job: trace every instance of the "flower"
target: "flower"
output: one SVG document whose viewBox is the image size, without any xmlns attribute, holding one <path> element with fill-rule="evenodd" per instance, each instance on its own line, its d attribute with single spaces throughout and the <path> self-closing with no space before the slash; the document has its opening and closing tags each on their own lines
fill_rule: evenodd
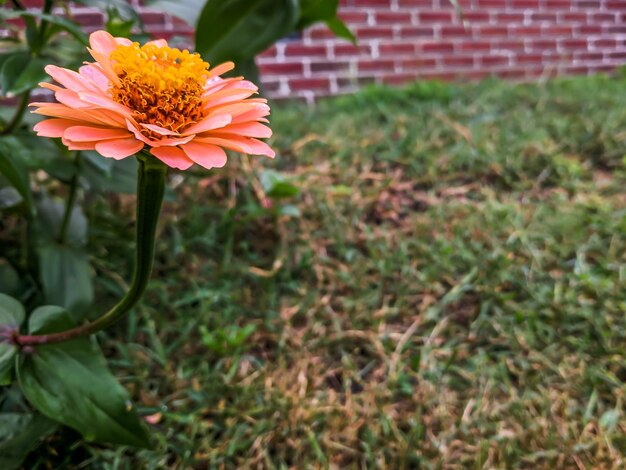
<svg viewBox="0 0 626 470">
<path fill-rule="evenodd" d="M 37 109 L 32 112 L 53 118 L 36 123 L 34 129 L 39 136 L 58 138 L 71 150 L 94 150 L 107 158 L 122 159 L 141 151 L 146 145 L 151 154 L 173 168 L 186 169 L 196 163 L 206 168 L 223 167 L 227 159 L 224 149 L 273 158 L 275 154 L 269 146 L 257 139 L 271 137 L 271 131 L 265 124 L 270 111 L 265 98 L 249 98 L 259 90 L 254 84 L 240 77 L 224 78 L 219 76 L 235 68 L 231 62 L 212 68 L 197 54 L 169 47 L 165 40 L 151 41 L 142 46 L 125 38 L 115 38 L 103 30 L 91 34 L 89 51 L 96 62 L 86 62 L 77 72 L 48 64 L 45 70 L 60 86 L 43 82 L 39 86 L 52 90 L 58 103 L 32 103 Z"/>
</svg>

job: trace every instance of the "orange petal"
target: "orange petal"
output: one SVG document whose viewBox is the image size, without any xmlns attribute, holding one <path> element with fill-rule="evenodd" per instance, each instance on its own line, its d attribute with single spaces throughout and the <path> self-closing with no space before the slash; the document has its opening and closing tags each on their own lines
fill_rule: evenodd
<svg viewBox="0 0 626 470">
<path fill-rule="evenodd" d="M 275 152 L 266 143 L 256 139 L 236 136 L 230 136 L 226 137 L 217 137 L 197 138 L 194 142 L 211 144 L 239 152 L 254 155 L 263 155 L 271 158 L 275 158 Z"/>
<path fill-rule="evenodd" d="M 120 123 L 122 118 L 104 110 L 77 110 L 58 103 L 32 103 L 31 106 L 41 106 L 37 109 L 32 111 L 32 113 L 53 117 L 73 119 L 85 123 L 90 123 L 98 125 L 104 125 L 114 127 L 122 127 L 124 122 Z"/>
<path fill-rule="evenodd" d="M 114 101 L 106 96 L 102 94 L 86 92 L 79 92 L 78 95 L 80 99 L 92 104 L 105 108 L 110 111 L 114 112 L 126 117 L 132 117 L 132 111 L 128 108 Z"/>
<path fill-rule="evenodd" d="M 156 39 L 158 40 L 153 40 L 146 42 L 146 45 L 153 45 L 159 47 L 168 47 L 168 44 L 166 40 L 164 39 Z"/>
<path fill-rule="evenodd" d="M 92 108 L 95 106 L 92 104 L 84 101 L 79 98 L 77 93 L 71 90 L 67 89 L 61 89 L 55 93 L 55 97 L 58 102 L 67 106 L 71 108 L 78 109 Z"/>
<path fill-rule="evenodd" d="M 120 81 L 113 69 L 111 62 L 108 55 L 99 52 L 88 48 L 89 52 L 96 61 L 98 66 L 100 67 L 103 74 L 110 80 L 113 85 L 119 85 Z"/>
<path fill-rule="evenodd" d="M 67 88 L 76 92 L 81 91 L 94 91 L 95 89 L 88 81 L 77 72 L 59 67 L 54 65 L 47 65 L 45 68 L 46 73 L 52 77 L 55 81 Z"/>
<path fill-rule="evenodd" d="M 112 140 L 107 140 L 96 143 L 95 150 L 102 155 L 106 157 L 113 158 L 117 160 L 125 158 L 138 152 L 142 149 L 144 145 L 143 142 L 139 141 L 134 138 L 126 138 L 128 139 Z"/>
<path fill-rule="evenodd" d="M 96 65 L 92 64 L 88 64 L 83 66 L 79 68 L 79 74 L 84 77 L 99 89 L 104 92 L 106 92 L 110 86 L 110 81 L 104 73 L 101 68 Z"/>
<path fill-rule="evenodd" d="M 183 131 L 183 135 L 197 134 L 211 130 L 222 128 L 230 124 L 232 119 L 230 115 L 217 115 L 210 117 L 206 118 L 197 123 L 192 125 Z"/>
<path fill-rule="evenodd" d="M 66 130 L 63 136 L 67 140 L 75 142 L 83 142 L 105 140 L 131 138 L 131 133 L 124 129 L 100 128 L 74 125 Z"/>
<path fill-rule="evenodd" d="M 160 147 L 156 148 L 152 148 L 151 153 L 170 167 L 185 170 L 193 165 L 193 161 L 189 159 L 181 149 L 177 147 Z"/>
<path fill-rule="evenodd" d="M 234 69 L 235 67 L 234 63 L 232 62 L 227 62 L 222 64 L 221 64 L 209 70 L 210 74 L 211 77 L 215 77 L 221 75 Z"/>
<path fill-rule="evenodd" d="M 38 136 L 56 138 L 62 137 L 64 132 L 69 127 L 74 126 L 78 123 L 76 121 L 64 119 L 47 119 L 36 124 L 32 129 L 36 132 Z"/>
<path fill-rule="evenodd" d="M 87 150 L 95 150 L 96 144 L 99 142 L 75 142 L 67 141 L 66 139 L 62 139 L 62 143 L 69 148 L 67 149 L 70 150 L 80 150 L 78 151 Z"/>
<path fill-rule="evenodd" d="M 271 129 L 264 125 L 259 123 L 253 122 L 247 122 L 249 123 L 232 124 L 224 128 L 217 131 L 219 133 L 223 133 L 239 135 L 249 137 L 262 138 L 266 138 L 271 137 L 272 133 Z"/>
<path fill-rule="evenodd" d="M 95 32 L 90 35 L 89 40 L 90 46 L 93 50 L 98 52 L 107 56 L 120 45 L 130 45 L 133 43 L 129 39 L 123 38 L 116 38 L 106 31 L 101 30 Z"/>
<path fill-rule="evenodd" d="M 177 136 L 181 135 L 176 132 L 172 131 L 156 125 L 150 124 L 146 124 L 140 123 L 141 126 L 154 132 L 161 135 L 170 136 Z"/>
<path fill-rule="evenodd" d="M 221 168 L 227 163 L 227 156 L 224 150 L 218 146 L 193 142 L 188 143 L 180 146 L 187 156 L 196 163 L 208 169 L 215 168 Z"/>
</svg>

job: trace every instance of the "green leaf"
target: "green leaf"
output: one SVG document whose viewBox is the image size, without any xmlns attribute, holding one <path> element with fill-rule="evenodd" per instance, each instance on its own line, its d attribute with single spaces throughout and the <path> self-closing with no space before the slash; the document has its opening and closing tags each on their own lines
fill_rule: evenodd
<svg viewBox="0 0 626 470">
<path fill-rule="evenodd" d="M 122 18 L 118 10 L 114 8 L 109 8 L 107 11 L 107 18 L 105 26 L 107 32 L 108 32 L 115 37 L 130 37 L 136 22 L 135 18 L 127 19 Z"/>
<path fill-rule="evenodd" d="M 199 17 L 206 0 L 147 0 L 146 6 L 157 9 L 179 18 L 187 22 L 190 26 L 195 27 L 198 22 Z"/>
<path fill-rule="evenodd" d="M 300 0 L 301 4 L 301 14 L 298 22 L 297 29 L 302 29 L 318 22 L 325 22 L 328 28 L 337 36 L 349 40 L 355 45 L 357 41 L 355 36 L 337 15 L 337 11 L 339 4 L 339 0 Z"/>
<path fill-rule="evenodd" d="M 9 57 L 4 60 L 0 69 L 0 91 L 3 96 L 8 96 L 14 84 L 23 70 L 26 68 L 31 58 L 30 53 L 23 51 L 22 51 L 12 53 Z"/>
<path fill-rule="evenodd" d="M 37 57 L 31 57 L 25 68 L 20 73 L 11 87 L 7 92 L 13 95 L 18 95 L 36 87 L 40 82 L 48 80 L 49 78 L 44 69 L 44 68 L 49 62 Z"/>
<path fill-rule="evenodd" d="M 338 37 L 343 38 L 355 44 L 357 43 L 357 38 L 350 30 L 340 18 L 335 17 L 328 20 L 326 20 L 326 24 L 331 31 Z"/>
<path fill-rule="evenodd" d="M 52 419 L 77 430 L 88 440 L 141 447 L 151 447 L 147 431 L 131 404 L 128 393 L 116 380 L 107 368 L 104 357 L 97 346 L 84 337 L 75 340 L 54 344 L 38 346 L 33 354 L 23 354 L 17 366 L 18 378 L 24 394 L 30 403 L 41 412 Z M 43 334 L 57 332 L 72 328 L 75 324 L 68 313 L 57 307 L 40 307 L 32 313 L 29 323 L 29 333 L 34 334 Z"/>
<path fill-rule="evenodd" d="M 40 267 L 41 281 L 43 285 L 44 296 L 47 302 L 67 308 L 74 315 L 76 319 L 80 319 L 93 301 L 93 287 L 90 267 L 87 255 L 80 249 L 75 247 L 51 243 L 40 246 L 37 251 Z"/>
<path fill-rule="evenodd" d="M 271 170 L 265 170 L 260 177 L 260 181 L 266 193 L 269 197 L 278 199 L 282 198 L 291 197 L 299 194 L 299 188 L 287 181 L 285 177 L 279 173 Z"/>
<path fill-rule="evenodd" d="M 38 446 L 42 439 L 51 434 L 56 429 L 57 424 L 49 419 L 39 414 L 23 413 L 0 413 L 0 467 L 4 470 L 11 470 L 19 468 L 28 454 Z"/>
<path fill-rule="evenodd" d="M 39 238 L 48 241 L 56 241 L 59 237 L 65 212 L 65 204 L 60 201 L 55 200 L 44 195 L 37 203 L 38 216 L 37 220 L 38 224 Z M 66 239 L 67 243 L 79 247 L 85 246 L 87 239 L 87 220 L 80 206 L 75 205 L 72 210 Z"/>
<path fill-rule="evenodd" d="M 0 18 L 7 20 L 9 19 L 22 18 L 25 20 L 39 19 L 55 25 L 67 32 L 80 42 L 87 46 L 89 42 L 87 35 L 84 33 L 79 24 L 75 23 L 63 16 L 43 13 L 42 12 L 21 10 L 0 10 Z"/>
<path fill-rule="evenodd" d="M 128 158 L 120 160 L 116 160 L 105 158 L 95 152 L 91 152 L 87 151 L 82 153 L 84 159 L 84 163 L 81 168 L 81 184 L 89 189 L 104 192 L 110 192 L 132 194 L 136 191 L 137 179 L 137 161 L 133 158 Z"/>
<path fill-rule="evenodd" d="M 300 18 L 298 24 L 298 29 L 302 29 L 316 22 L 329 20 L 332 18 L 336 17 L 337 10 L 339 5 L 339 0 L 300 0 Z"/>
<path fill-rule="evenodd" d="M 248 60 L 272 45 L 276 41 L 293 31 L 299 17 L 299 8 L 297 0 L 208 0 L 203 9 L 197 24 L 196 37 L 196 50 L 207 60 L 212 63 L 220 63 L 224 61 L 231 60 L 236 63 Z"/>
<path fill-rule="evenodd" d="M 113 8 L 122 20 L 132 20 L 136 22 L 140 22 L 140 18 L 138 12 L 132 7 L 128 1 L 124 0 L 77 0 L 76 3 L 94 7 L 100 10 L 109 12 Z"/>
<path fill-rule="evenodd" d="M 13 331 L 18 330 L 24 319 L 24 309 L 20 302 L 15 299 L 4 294 L 0 294 L 0 385 L 5 385 L 10 383 L 11 376 L 13 368 L 13 359 L 18 349 L 7 340 Z"/>
<path fill-rule="evenodd" d="M 27 205 L 28 209 L 32 212 L 34 209 L 29 177 L 28 172 L 26 167 L 20 159 L 20 155 L 10 152 L 10 148 L 4 145 L 4 138 L 0 142 L 0 173 L 18 192 Z"/>
<path fill-rule="evenodd" d="M 19 284 L 19 277 L 16 271 L 10 263 L 4 259 L 0 258 L 0 293 L 10 295 L 14 293 L 18 290 Z"/>
</svg>

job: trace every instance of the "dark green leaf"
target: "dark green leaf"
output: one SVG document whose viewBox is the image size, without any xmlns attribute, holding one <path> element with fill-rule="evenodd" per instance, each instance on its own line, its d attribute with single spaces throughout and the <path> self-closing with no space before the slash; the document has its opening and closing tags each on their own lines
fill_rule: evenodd
<svg viewBox="0 0 626 470">
<path fill-rule="evenodd" d="M 4 145 L 4 138 L 0 142 L 0 174 L 16 189 L 31 211 L 33 210 L 33 203 L 28 172 L 26 167 L 20 159 L 20 154 L 16 154 L 10 151 L 10 148 Z"/>
<path fill-rule="evenodd" d="M 4 294 L 0 294 L 0 385 L 5 385 L 10 382 L 14 362 L 13 359 L 16 353 L 17 349 L 8 339 L 11 332 L 19 329 L 24 319 L 24 309 L 20 302 Z"/>
<path fill-rule="evenodd" d="M 9 295 L 14 294 L 17 290 L 19 286 L 19 277 L 13 266 L 4 259 L 0 259 L 0 293 Z"/>
<path fill-rule="evenodd" d="M 37 220 L 38 224 L 38 235 L 40 240 L 55 241 L 59 239 L 66 207 L 63 202 L 51 199 L 50 197 L 44 196 L 36 203 L 38 214 Z M 70 218 L 69 225 L 66 236 L 66 243 L 79 247 L 85 246 L 87 239 L 87 220 L 80 206 L 74 204 Z"/>
<path fill-rule="evenodd" d="M 38 446 L 41 440 L 53 432 L 58 425 L 49 419 L 39 414 L 21 413 L 0 413 L 0 467 L 4 470 L 11 470 L 19 468 L 24 460 L 30 452 Z"/>
<path fill-rule="evenodd" d="M 199 18 L 196 33 L 196 50 L 211 63 L 217 63 L 232 60 L 237 63 L 250 59 L 270 46 L 276 41 L 293 31 L 299 16 L 299 8 L 297 0 L 208 0 L 205 5 Z"/>
<path fill-rule="evenodd" d="M 81 169 L 81 184 L 90 189 L 103 192 L 110 192 L 131 194 L 136 191 L 137 179 L 137 161 L 133 158 L 128 158 L 120 160 L 114 160 L 105 158 L 94 152 L 83 152 L 84 162 Z"/>
<path fill-rule="evenodd" d="M 37 250 L 40 268 L 41 279 L 43 286 L 44 296 L 47 302 L 67 308 L 78 320 L 93 301 L 93 287 L 90 267 L 87 255 L 81 250 L 71 246 L 50 243 L 40 246 Z"/>
<path fill-rule="evenodd" d="M 11 87 L 7 92 L 8 92 L 14 95 L 18 95 L 35 87 L 41 82 L 46 80 L 49 78 L 44 69 L 48 62 L 40 58 L 32 57 L 26 66 L 21 72 Z"/>
<path fill-rule="evenodd" d="M 45 415 L 82 433 L 85 438 L 89 440 L 142 447 L 150 447 L 148 433 L 131 404 L 127 391 L 117 382 L 108 369 L 101 351 L 89 339 L 82 338 L 66 342 L 40 346 L 31 354 L 24 354 L 17 366 L 19 383 L 26 397 L 32 405 Z M 29 333 L 34 334 L 42 334 L 63 331 L 75 325 L 68 313 L 57 307 L 41 307 L 32 313 L 29 323 Z"/>
<path fill-rule="evenodd" d="M 302 29 L 314 23 L 321 21 L 327 21 L 336 16 L 339 0 L 300 0 L 300 18 L 298 24 L 298 29 Z"/>
<path fill-rule="evenodd" d="M 0 13 L 0 18 L 6 19 L 21 18 L 28 21 L 36 18 L 40 20 L 44 20 L 59 27 L 70 34 L 80 42 L 85 45 L 89 44 L 88 38 L 79 25 L 75 23 L 63 16 L 59 15 L 46 14 L 38 11 L 28 11 L 2 10 Z"/>
<path fill-rule="evenodd" d="M 4 60 L 1 68 L 0 69 L 0 91 L 2 95 L 7 96 L 10 92 L 14 84 L 23 70 L 26 68 L 31 58 L 30 53 L 21 51 L 23 52 L 16 52 Z"/>
</svg>

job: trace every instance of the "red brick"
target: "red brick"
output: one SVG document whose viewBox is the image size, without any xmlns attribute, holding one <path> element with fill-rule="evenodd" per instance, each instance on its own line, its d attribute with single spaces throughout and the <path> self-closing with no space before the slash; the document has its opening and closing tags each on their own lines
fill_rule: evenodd
<svg viewBox="0 0 626 470">
<path fill-rule="evenodd" d="M 407 43 L 393 42 L 379 45 L 379 51 L 380 55 L 384 57 L 390 55 L 414 55 L 416 52 L 416 45 L 413 43 Z"/>
<path fill-rule="evenodd" d="M 466 21 L 470 24 L 489 22 L 491 17 L 490 13 L 486 11 L 463 11 L 463 16 Z"/>
<path fill-rule="evenodd" d="M 504 66 L 509 64 L 509 58 L 505 56 L 494 56 L 490 55 L 488 56 L 480 56 L 479 61 L 480 65 L 488 67 L 493 66 Z"/>
<path fill-rule="evenodd" d="M 339 43 L 333 45 L 334 55 L 339 57 L 346 56 L 354 56 L 367 55 L 371 54 L 371 47 L 364 44 L 360 44 L 356 45 Z"/>
<path fill-rule="evenodd" d="M 508 34 L 508 30 L 506 26 L 501 25 L 495 26 L 491 25 L 481 26 L 477 27 L 479 36 L 490 37 L 502 37 L 503 35 L 505 38 Z"/>
<path fill-rule="evenodd" d="M 258 66 L 262 74 L 277 75 L 299 75 L 303 74 L 303 63 L 263 63 Z"/>
<path fill-rule="evenodd" d="M 420 11 L 418 14 L 420 23 L 448 23 L 452 22 L 453 16 L 453 11 L 445 11 Z"/>
<path fill-rule="evenodd" d="M 523 26 L 517 25 L 509 28 L 510 35 L 513 37 L 537 37 L 541 36 L 542 32 L 542 26 Z"/>
<path fill-rule="evenodd" d="M 320 56 L 325 57 L 327 53 L 327 49 L 325 45 L 317 45 L 311 46 L 300 44 L 294 43 L 290 43 L 285 46 L 285 56 L 301 56 L 306 57 L 313 56 L 318 57 Z"/>
<path fill-rule="evenodd" d="M 594 39 L 589 41 L 592 46 L 598 48 L 613 48 L 617 47 L 617 40 L 614 38 L 600 38 L 598 39 Z"/>
<path fill-rule="evenodd" d="M 568 26 L 556 25 L 548 25 L 541 28 L 543 36 L 571 36 L 573 31 L 572 27 Z"/>
<path fill-rule="evenodd" d="M 398 12 L 384 11 L 380 11 L 375 13 L 375 20 L 377 24 L 397 24 L 409 22 L 411 21 L 410 14 L 406 12 Z"/>
<path fill-rule="evenodd" d="M 403 59 L 399 61 L 399 65 L 403 70 L 424 69 L 430 69 L 436 67 L 437 62 L 435 58 L 431 57 L 418 57 L 414 58 L 408 59 Z"/>
<path fill-rule="evenodd" d="M 465 68 L 469 68 L 473 67 L 475 62 L 473 57 L 467 56 L 443 56 L 443 62 L 444 66 L 458 67 Z"/>
<path fill-rule="evenodd" d="M 454 47 L 453 43 L 448 43 L 442 42 L 436 41 L 438 42 L 424 42 L 419 46 L 424 53 L 450 53 L 454 51 Z"/>
<path fill-rule="evenodd" d="M 571 0 L 543 0 L 544 2 L 544 8 L 551 9 L 561 9 L 559 10 L 567 9 L 571 8 Z"/>
<path fill-rule="evenodd" d="M 535 8 L 539 8 L 540 4 L 540 0 L 509 0 L 509 3 L 512 8 L 528 9 Z"/>
<path fill-rule="evenodd" d="M 358 72 L 389 72 L 394 70 L 395 65 L 393 60 L 360 60 L 358 63 Z"/>
<path fill-rule="evenodd" d="M 543 59 L 542 55 L 537 53 L 535 54 L 520 54 L 516 56 L 515 57 L 515 62 L 522 64 L 541 64 Z"/>
<path fill-rule="evenodd" d="M 466 28 L 462 26 L 458 26 L 443 25 L 441 28 L 441 38 L 445 39 L 457 37 L 466 37 L 471 36 L 471 30 Z"/>
<path fill-rule="evenodd" d="M 350 62 L 335 62 L 323 61 L 321 62 L 312 62 L 310 65 L 310 69 L 312 73 L 325 73 L 332 72 L 339 73 L 346 72 L 350 71 Z"/>
<path fill-rule="evenodd" d="M 487 51 L 491 50 L 492 43 L 487 41 L 469 41 L 467 42 L 463 42 L 459 43 L 457 47 L 459 51 L 464 52 L 483 51 Z"/>
<path fill-rule="evenodd" d="M 307 90 L 316 91 L 327 91 L 330 87 L 330 83 L 328 79 L 324 78 L 313 78 L 309 79 L 305 78 L 293 78 L 289 80 L 289 88 L 293 91 L 303 91 Z"/>
<path fill-rule="evenodd" d="M 360 40 L 369 39 L 389 39 L 393 37 L 393 29 L 390 27 L 359 27 L 356 31 L 356 35 Z"/>
<path fill-rule="evenodd" d="M 435 38 L 435 29 L 431 26 L 410 26 L 406 27 L 401 25 L 399 33 L 401 39 L 416 38 Z"/>
<path fill-rule="evenodd" d="M 366 23 L 368 19 L 368 13 L 361 11 L 350 11 L 348 12 L 344 11 L 340 11 L 338 15 L 345 23 L 351 24 L 355 24 Z"/>
</svg>

